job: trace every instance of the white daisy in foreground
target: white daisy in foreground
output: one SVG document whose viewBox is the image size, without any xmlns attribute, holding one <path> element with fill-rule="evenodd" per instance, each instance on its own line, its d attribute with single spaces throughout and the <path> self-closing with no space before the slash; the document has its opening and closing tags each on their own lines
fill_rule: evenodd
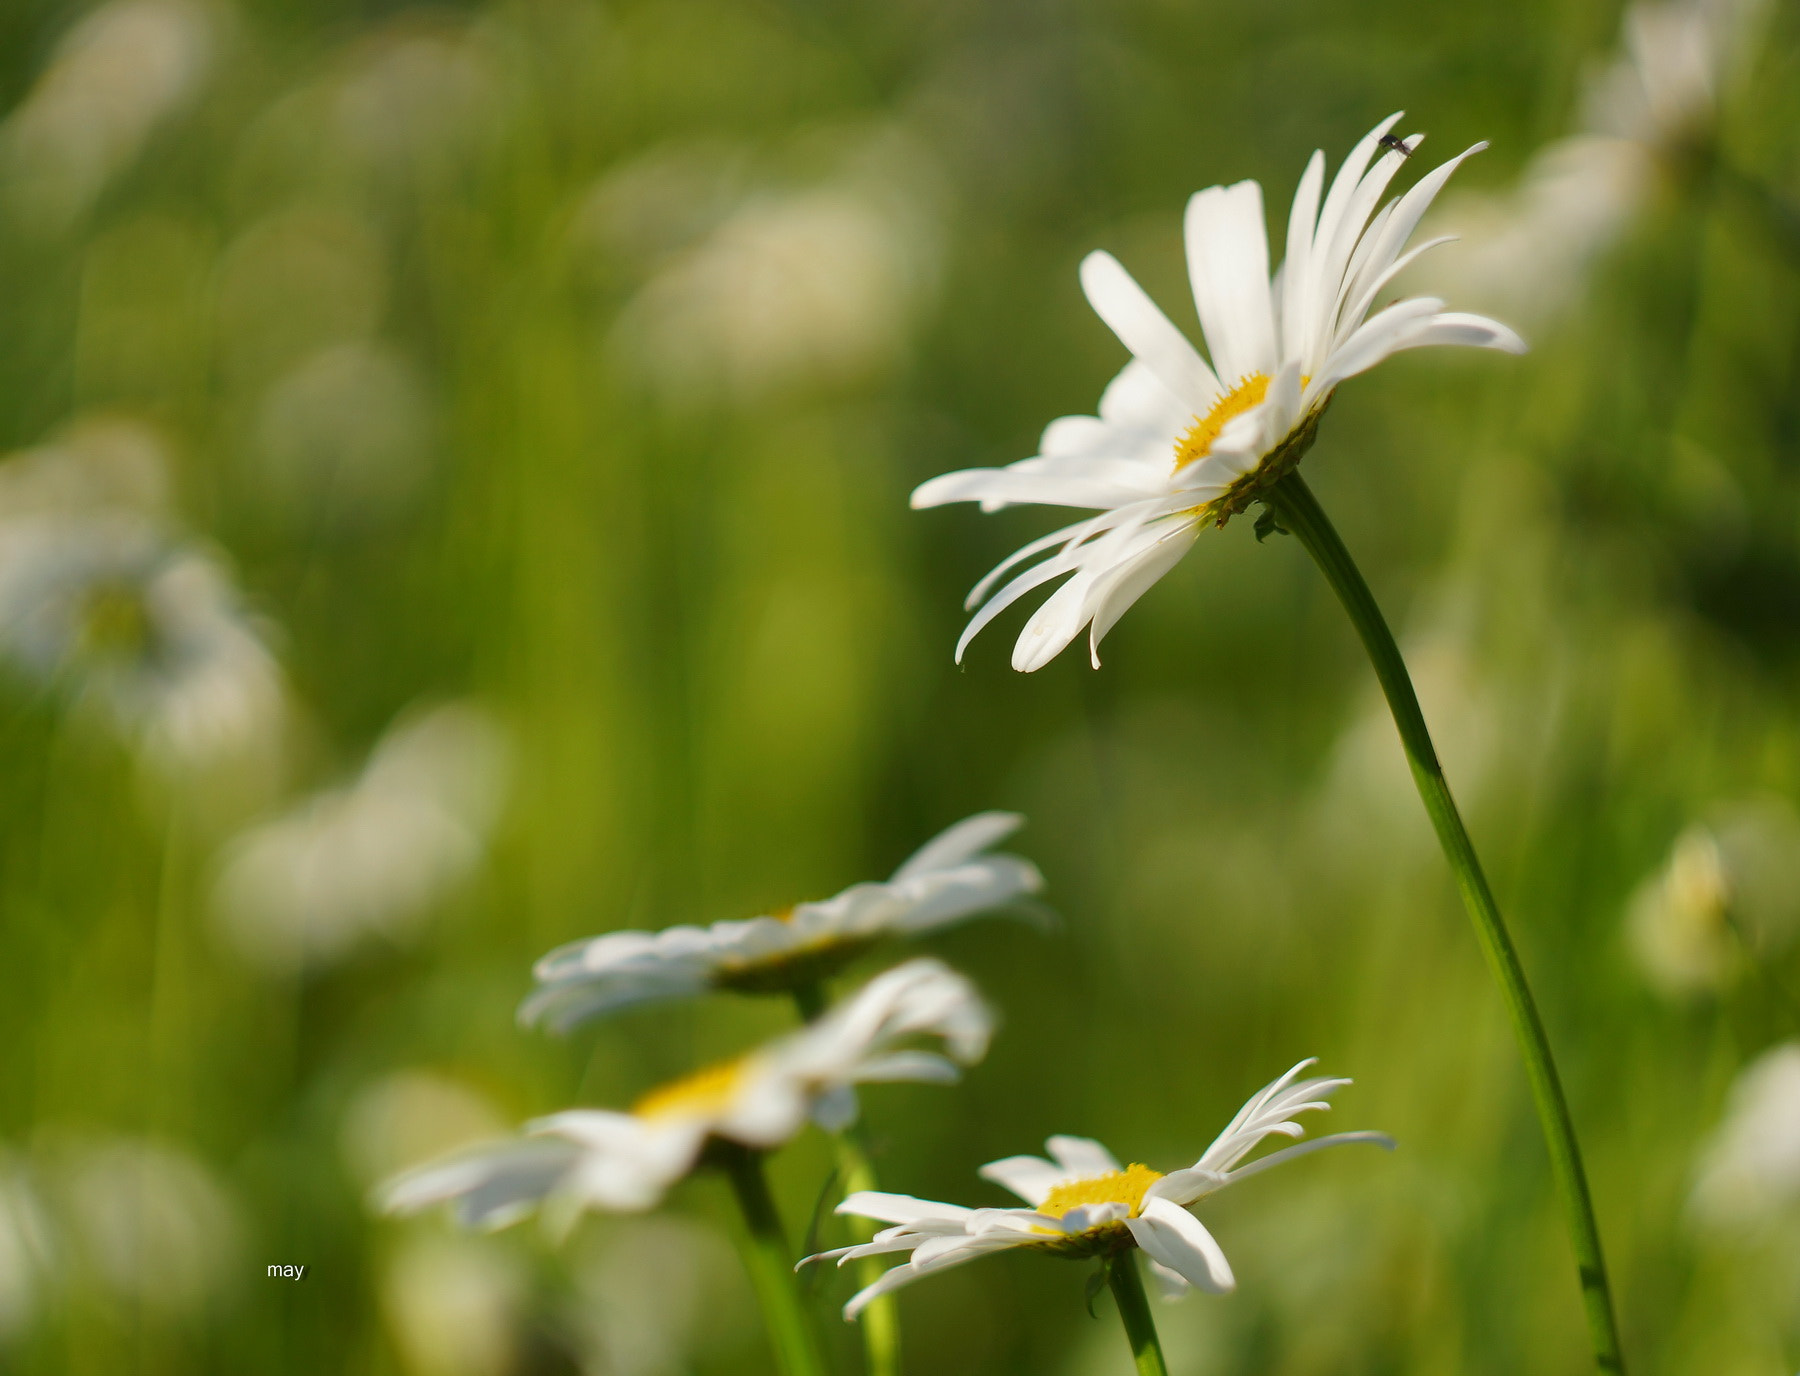
<svg viewBox="0 0 1800 1376">
<path fill-rule="evenodd" d="M 697 1168 L 711 1140 L 767 1151 L 789 1141 L 811 1119 L 829 1130 L 840 1130 L 856 1117 L 855 1084 L 893 1081 L 952 1082 L 959 1077 L 956 1063 L 972 1064 L 986 1052 L 993 1017 L 968 980 L 933 958 L 918 958 L 888 971 L 815 1021 L 742 1057 L 709 1067 L 646 1094 L 629 1111 L 569 1110 L 528 1124 L 528 1138 L 486 1146 L 406 1173 L 377 1192 L 379 1208 L 405 1214 L 449 1201 L 465 1226 L 501 1227 L 543 1203 L 552 1218 L 570 1222 L 584 1207 L 625 1212 L 653 1208 L 670 1186 Z M 948 1055 L 901 1048 L 900 1044 L 919 1035 L 940 1038 Z"/>
<path fill-rule="evenodd" d="M 521 1004 L 520 1020 L 565 1030 L 583 1020 L 634 1005 L 722 988 L 748 992 L 788 992 L 827 977 L 886 938 L 916 936 L 1037 893 L 1043 882 L 1034 864 L 1014 855 L 985 853 L 1024 824 L 1019 814 L 986 811 L 957 823 L 923 846 L 885 882 L 861 882 L 828 899 L 798 904 L 777 914 L 700 926 L 682 925 L 655 932 L 618 931 L 568 944 L 549 953 L 534 968 L 539 987 Z"/>
<path fill-rule="evenodd" d="M 1369 314 L 1390 281 L 1438 239 L 1404 251 L 1417 223 L 1457 166 L 1483 143 L 1429 172 L 1410 191 L 1375 210 L 1387 186 L 1423 137 L 1393 138 L 1396 113 L 1358 142 L 1323 197 L 1324 155 L 1315 151 L 1301 179 L 1289 220 L 1285 263 L 1271 280 L 1261 189 L 1254 180 L 1197 192 L 1186 206 L 1185 235 L 1191 284 L 1210 358 L 1208 363 L 1112 256 L 1098 251 L 1082 261 L 1080 277 L 1088 301 L 1134 356 L 1102 396 L 1098 416 L 1063 417 L 1045 429 L 1038 455 L 1003 468 L 958 471 L 927 481 L 911 495 L 915 509 L 976 500 L 986 512 L 1024 503 L 1097 509 L 1102 513 L 1033 541 L 999 566 L 970 593 L 968 607 L 985 601 L 957 644 L 958 661 L 974 635 L 1022 596 L 1053 580 L 1072 575 L 1032 616 L 1016 643 L 1011 664 L 1025 673 L 1042 668 L 1087 627 L 1095 667 L 1100 642 L 1129 606 L 1180 559 L 1203 528 L 1225 524 L 1298 464 L 1337 385 L 1402 350 L 1433 345 L 1469 345 L 1522 353 L 1525 345 L 1512 330 L 1488 318 L 1446 311 L 1440 298 L 1411 297 Z M 988 597 L 1001 575 L 1039 554 L 1048 556 Z"/>
<path fill-rule="evenodd" d="M 835 1257 L 841 1266 L 852 1259 L 906 1251 L 911 1258 L 854 1296 L 843 1311 L 852 1320 L 876 1297 L 994 1251 L 1022 1247 L 1066 1258 L 1109 1257 L 1134 1247 L 1144 1251 L 1167 1290 L 1184 1291 L 1190 1285 L 1212 1293 L 1231 1292 L 1236 1280 L 1219 1244 L 1189 1210 L 1199 1199 L 1284 1161 L 1327 1147 L 1365 1141 L 1393 1148 L 1386 1134 L 1364 1131 L 1332 1135 L 1279 1150 L 1246 1165 L 1238 1164 L 1270 1136 L 1300 1137 L 1305 1130 L 1292 1119 L 1300 1112 L 1330 1107 L 1325 1098 L 1350 1080 L 1317 1078 L 1295 1082 L 1305 1060 L 1254 1096 L 1192 1167 L 1163 1174 L 1140 1163 L 1122 1167 L 1104 1146 L 1090 1139 L 1057 1135 L 1045 1144 L 1053 1160 L 1021 1155 L 988 1164 L 979 1172 L 1027 1201 L 1029 1208 L 968 1208 L 875 1191 L 852 1194 L 837 1210 L 893 1224 L 868 1243 L 819 1254 L 808 1261 Z"/>
</svg>

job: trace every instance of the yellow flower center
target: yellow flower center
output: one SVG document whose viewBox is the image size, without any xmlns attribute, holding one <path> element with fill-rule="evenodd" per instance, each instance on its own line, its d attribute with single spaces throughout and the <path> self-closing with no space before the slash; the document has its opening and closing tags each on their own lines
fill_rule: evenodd
<svg viewBox="0 0 1800 1376">
<path fill-rule="evenodd" d="M 1178 472 L 1207 455 L 1225 426 L 1233 419 L 1260 404 L 1265 398 L 1271 379 L 1267 374 L 1256 372 L 1243 377 L 1233 388 L 1216 399 L 1204 416 L 1198 418 L 1176 445 L 1174 471 Z"/>
<path fill-rule="evenodd" d="M 703 1069 L 659 1087 L 642 1096 L 631 1108 L 631 1114 L 643 1119 L 702 1117 L 716 1115 L 729 1106 L 741 1082 L 748 1057 L 738 1057 Z"/>
<path fill-rule="evenodd" d="M 1039 1213 L 1059 1218 L 1070 1210 L 1081 1206 L 1109 1203 L 1126 1204 L 1134 1217 L 1140 1213 L 1145 1192 L 1163 1174 L 1142 1164 L 1133 1163 L 1121 1171 L 1061 1183 L 1053 1187 L 1037 1209 Z"/>
</svg>

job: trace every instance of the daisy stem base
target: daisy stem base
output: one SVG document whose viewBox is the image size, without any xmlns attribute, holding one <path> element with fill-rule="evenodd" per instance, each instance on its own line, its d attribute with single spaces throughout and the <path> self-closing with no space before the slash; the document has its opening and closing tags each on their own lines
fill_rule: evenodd
<svg viewBox="0 0 1800 1376">
<path fill-rule="evenodd" d="M 1139 1376 L 1167 1376 L 1163 1355 L 1139 1269 L 1136 1249 L 1128 1249 L 1116 1253 L 1106 1259 L 1104 1266 L 1133 1355 Z"/>
<path fill-rule="evenodd" d="M 897 1296 L 889 1293 L 870 1302 L 859 1317 L 865 1356 L 866 1376 L 901 1376 L 901 1337 Z M 838 1176 L 845 1196 L 860 1191 L 879 1190 L 879 1181 L 871 1159 L 861 1118 L 849 1125 L 836 1139 Z M 818 983 L 799 986 L 794 992 L 794 999 L 803 1021 L 814 1021 L 825 1009 L 824 991 Z M 855 1264 L 859 1286 L 867 1286 L 879 1279 L 885 1269 L 879 1257 L 867 1257 Z M 868 1242 L 877 1229 L 861 1223 L 851 1224 L 857 1241 Z"/>
<path fill-rule="evenodd" d="M 743 1254 L 782 1376 L 826 1376 L 811 1321 L 804 1307 L 793 1271 L 794 1263 L 764 1171 L 762 1153 L 733 1145 L 720 1147 L 718 1157 L 738 1202 L 745 1226 Z"/>
<path fill-rule="evenodd" d="M 1499 987 L 1519 1043 L 1574 1248 L 1583 1301 L 1598 1370 L 1616 1376 L 1625 1371 L 1613 1301 L 1589 1187 L 1569 1107 L 1542 1021 L 1520 960 L 1444 776 L 1402 656 L 1369 587 L 1319 502 L 1296 471 L 1266 489 L 1263 498 L 1281 526 L 1300 539 L 1331 585 L 1362 640 L 1394 718 L 1419 793 L 1472 920 L 1486 961 Z"/>
</svg>

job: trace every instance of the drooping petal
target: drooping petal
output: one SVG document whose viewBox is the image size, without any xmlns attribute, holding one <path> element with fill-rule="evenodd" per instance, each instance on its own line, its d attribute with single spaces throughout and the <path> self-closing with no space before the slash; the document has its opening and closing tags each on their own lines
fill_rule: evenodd
<svg viewBox="0 0 1800 1376">
<path fill-rule="evenodd" d="M 1140 1248 L 1154 1260 L 1172 1269 L 1197 1288 L 1213 1294 L 1228 1293 L 1235 1289 L 1235 1278 L 1223 1251 L 1207 1229 L 1192 1214 L 1164 1199 L 1153 1199 L 1147 1204 L 1141 1216 L 1127 1220 L 1127 1225 Z"/>
<path fill-rule="evenodd" d="M 1189 522 L 1172 529 L 1129 562 L 1117 566 L 1095 584 L 1092 594 L 1094 608 L 1090 625 L 1090 656 L 1093 668 L 1100 668 L 1099 646 L 1108 632 L 1137 600 L 1178 563 L 1191 547 L 1199 532 L 1198 524 Z"/>
</svg>

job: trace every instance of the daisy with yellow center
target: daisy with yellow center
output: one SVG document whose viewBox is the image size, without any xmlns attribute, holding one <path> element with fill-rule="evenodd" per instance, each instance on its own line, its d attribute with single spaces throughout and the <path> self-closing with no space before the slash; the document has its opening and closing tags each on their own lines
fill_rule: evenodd
<svg viewBox="0 0 1800 1376">
<path fill-rule="evenodd" d="M 1201 1199 L 1235 1182 L 1297 1156 L 1331 1146 L 1365 1141 L 1391 1148 L 1392 1140 L 1378 1132 L 1352 1132 L 1324 1137 L 1276 1151 L 1244 1165 L 1246 1157 L 1271 1137 L 1302 1137 L 1296 1114 L 1329 1108 L 1328 1095 L 1350 1083 L 1348 1079 L 1296 1078 L 1312 1061 L 1304 1061 L 1254 1095 L 1194 1165 L 1165 1174 L 1139 1163 L 1122 1166 L 1100 1142 L 1061 1135 L 1047 1141 L 1049 1159 L 1020 1155 L 984 1165 L 978 1173 L 1026 1200 L 1026 1208 L 969 1208 L 889 1193 L 863 1192 L 848 1197 L 837 1210 L 889 1223 L 868 1243 L 821 1254 L 808 1260 L 836 1258 L 840 1264 L 863 1257 L 906 1252 L 911 1258 L 853 1296 L 843 1311 L 852 1320 L 874 1299 L 921 1278 L 995 1251 L 1024 1248 L 1068 1258 L 1115 1258 L 1134 1249 L 1145 1252 L 1165 1289 L 1178 1292 L 1191 1286 L 1217 1294 L 1235 1289 L 1235 1278 L 1220 1246 L 1189 1209 Z"/>
<path fill-rule="evenodd" d="M 984 812 L 958 822 L 919 849 L 887 881 L 859 883 L 827 899 L 796 904 L 768 915 L 701 926 L 679 925 L 655 932 L 617 931 L 571 943 L 544 955 L 535 968 L 537 987 L 521 1006 L 520 1020 L 564 1031 L 584 1020 L 643 1003 L 694 995 L 717 988 L 754 993 L 787 993 L 813 986 L 887 939 L 916 936 L 1025 899 L 1043 886 L 1037 867 L 1020 857 L 989 850 L 1024 824 L 1018 813 Z"/>
<path fill-rule="evenodd" d="M 1302 177 L 1288 222 L 1285 263 L 1271 278 L 1261 190 L 1253 180 L 1198 192 L 1187 205 L 1185 235 L 1191 286 L 1210 359 L 1203 357 L 1111 255 L 1093 252 L 1081 263 L 1081 283 L 1092 307 L 1134 356 L 1101 397 L 1098 416 L 1065 416 L 1046 428 L 1037 455 L 1004 468 L 955 471 L 922 484 L 911 496 L 915 509 L 973 500 L 986 512 L 1024 503 L 1097 509 L 1100 513 L 1022 547 L 975 587 L 966 605 L 977 610 L 956 648 L 958 661 L 974 635 L 1015 601 L 1060 577 L 1068 580 L 1032 615 L 1014 647 L 1013 668 L 1027 672 L 1042 668 L 1088 628 L 1093 663 L 1102 639 L 1135 600 L 1179 561 L 1202 529 L 1226 524 L 1298 464 L 1337 385 L 1402 350 L 1434 345 L 1465 345 L 1520 352 L 1525 346 L 1512 329 L 1483 317 L 1447 311 L 1437 297 L 1410 298 L 1370 313 L 1393 278 L 1440 239 L 1405 249 L 1421 217 L 1470 149 L 1377 210 L 1381 197 L 1422 136 L 1382 143 L 1400 116 L 1384 120 L 1354 148 L 1326 192 L 1323 154 L 1315 152 Z M 1040 561 L 993 592 L 1001 577 L 1035 557 Z"/>
<path fill-rule="evenodd" d="M 381 1188 L 377 1202 L 387 1212 L 412 1213 L 445 1202 L 468 1227 L 500 1228 L 544 1204 L 553 1217 L 569 1222 L 586 1207 L 627 1213 L 657 1205 L 669 1187 L 695 1169 L 711 1141 L 765 1152 L 789 1141 L 810 1121 L 837 1132 L 857 1116 L 856 1084 L 893 1081 L 948 1083 L 985 1053 L 993 1018 L 968 980 L 933 958 L 918 958 L 888 971 L 808 1025 L 742 1056 L 708 1067 L 642 1095 L 628 1111 L 575 1109 L 528 1123 L 525 1137 L 486 1146 L 412 1170 Z M 911 1049 L 906 1045 L 921 1036 L 940 1040 L 946 1054 Z"/>
</svg>

